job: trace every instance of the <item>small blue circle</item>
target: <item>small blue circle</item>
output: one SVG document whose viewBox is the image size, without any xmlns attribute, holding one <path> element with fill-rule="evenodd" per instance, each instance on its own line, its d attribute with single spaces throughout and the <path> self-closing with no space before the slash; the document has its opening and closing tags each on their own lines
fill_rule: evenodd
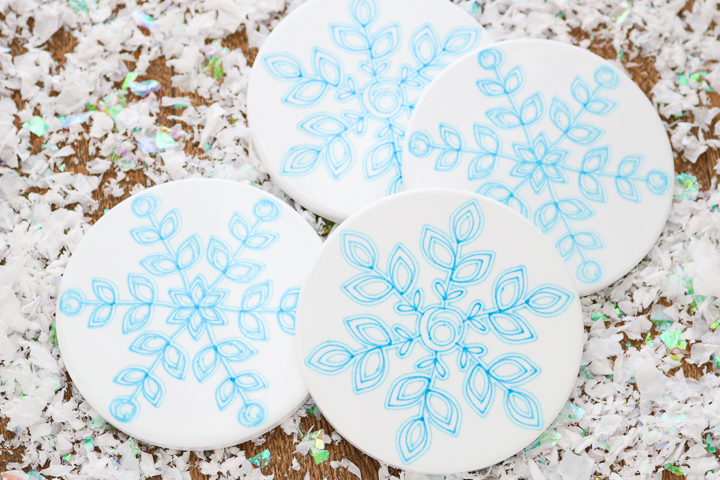
<svg viewBox="0 0 720 480">
<path fill-rule="evenodd" d="M 139 410 L 139 406 L 136 401 L 129 397 L 116 397 L 110 405 L 110 411 L 114 418 L 121 422 L 126 423 L 133 421 L 137 416 Z"/>
<path fill-rule="evenodd" d="M 80 314 L 83 310 L 85 306 L 85 300 L 81 291 L 77 289 L 70 289 L 62 295 L 59 305 L 59 308 L 62 313 L 66 315 L 73 316 Z"/>
<path fill-rule="evenodd" d="M 577 275 L 580 280 L 585 283 L 591 284 L 597 282 L 602 278 L 604 274 L 603 269 L 601 264 L 595 260 L 586 260 L 580 264 L 577 270 Z"/>
<path fill-rule="evenodd" d="M 610 67 L 603 66 L 598 69 L 595 74 L 595 78 L 596 82 L 605 88 L 610 89 L 616 88 L 619 84 L 619 76 Z"/>
<path fill-rule="evenodd" d="M 267 411 L 265 406 L 261 402 L 256 401 L 247 403 L 243 406 L 238 415 L 238 419 L 241 424 L 247 427 L 254 427 L 263 423 L 267 417 Z"/>
<path fill-rule="evenodd" d="M 667 192 L 669 184 L 669 179 L 668 175 L 664 172 L 659 170 L 653 170 L 648 173 L 646 180 L 648 188 L 650 192 L 656 195 L 661 195 Z"/>
<path fill-rule="evenodd" d="M 418 157 L 425 157 L 429 155 L 432 151 L 432 147 L 431 145 L 432 141 L 430 137 L 427 133 L 423 132 L 416 132 L 411 135 L 408 144 L 409 152 Z"/>
<path fill-rule="evenodd" d="M 482 68 L 490 70 L 497 67 L 503 63 L 504 57 L 502 52 L 498 50 L 494 49 L 486 49 L 479 52 L 478 57 L 478 61 Z"/>
<path fill-rule="evenodd" d="M 132 210 L 135 215 L 139 217 L 144 217 L 148 216 L 152 214 L 157 210 L 159 203 L 156 197 L 148 194 L 149 195 L 143 195 L 136 198 L 132 201 Z"/>
<path fill-rule="evenodd" d="M 264 199 L 257 202 L 254 208 L 254 215 L 258 218 L 263 220 L 267 222 L 271 222 L 277 220 L 280 216 L 280 210 L 276 203 L 268 199 Z"/>
</svg>

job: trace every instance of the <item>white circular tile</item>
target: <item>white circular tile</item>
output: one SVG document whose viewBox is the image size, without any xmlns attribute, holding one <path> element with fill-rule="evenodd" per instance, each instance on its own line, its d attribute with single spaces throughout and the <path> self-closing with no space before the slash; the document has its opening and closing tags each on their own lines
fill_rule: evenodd
<svg viewBox="0 0 720 480">
<path fill-rule="evenodd" d="M 533 221 L 561 252 L 574 275 L 581 296 L 600 290 L 625 275 L 650 251 L 665 225 L 672 201 L 673 157 L 667 134 L 653 105 L 631 79 L 601 58 L 581 48 L 546 40 L 517 40 L 499 44 L 468 55 L 441 74 L 426 91 L 418 103 L 408 127 L 408 139 L 404 152 L 403 176 L 406 188 L 451 187 L 474 191 L 503 202 Z"/>
<path fill-rule="evenodd" d="M 489 42 L 480 25 L 467 13 L 447 0 L 311 0 L 281 21 L 265 41 L 255 61 L 248 89 L 248 118 L 253 136 L 253 146 L 275 183 L 305 207 L 332 221 L 341 221 L 371 202 L 402 189 L 400 166 L 403 136 L 411 110 L 421 92 L 435 75 L 462 55 Z"/>
<path fill-rule="evenodd" d="M 322 243 L 316 233 L 292 208 L 259 189 L 224 180 L 187 180 L 154 187 L 121 202 L 94 225 L 73 253 L 61 283 L 57 316 L 57 330 L 62 357 L 74 384 L 97 412 L 120 430 L 143 441 L 165 447 L 193 450 L 220 448 L 249 440 L 282 422 L 300 406 L 307 396 L 298 365 L 294 331 L 298 292 Z"/>
<path fill-rule="evenodd" d="M 454 473 L 487 467 L 514 454 L 534 441 L 562 409 L 575 383 L 582 354 L 583 325 L 581 309 L 572 278 L 558 252 L 531 223 L 502 204 L 473 193 L 458 190 L 432 189 L 397 194 L 372 204 L 343 223 L 326 242 L 301 292 L 297 315 L 299 353 L 306 385 L 323 413 L 343 437 L 368 454 L 397 467 L 430 474 Z"/>
</svg>

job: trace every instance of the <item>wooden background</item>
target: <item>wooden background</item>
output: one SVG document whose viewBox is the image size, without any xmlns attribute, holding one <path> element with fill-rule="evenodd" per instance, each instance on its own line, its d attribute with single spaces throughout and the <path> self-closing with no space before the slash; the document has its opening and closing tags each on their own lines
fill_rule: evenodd
<svg viewBox="0 0 720 480">
<path fill-rule="evenodd" d="M 379 466 L 378 462 L 364 455 L 345 441 L 327 446 L 330 460 L 316 466 L 310 455 L 293 454 L 295 447 L 292 437 L 285 434 L 279 427 L 266 435 L 266 442 L 259 446 L 249 442 L 238 446 L 249 458 L 268 448 L 272 455 L 272 461 L 261 470 L 264 475 L 275 474 L 276 479 L 288 478 L 294 480 L 302 480 L 308 471 L 312 480 L 326 478 L 349 480 L 357 478 L 342 467 L 335 470 L 330 467 L 330 461 L 340 461 L 346 457 L 360 468 L 364 479 L 377 479 Z M 693 164 L 682 159 L 676 154 L 675 167 L 677 173 L 692 173 L 706 191 L 718 177 L 714 168 L 718 159 L 718 152 L 710 149 Z M 195 106 L 208 103 L 203 97 L 172 87 L 171 77 L 174 73 L 172 68 L 166 65 L 164 57 L 152 62 L 145 75 L 137 80 L 157 79 L 163 87 L 158 96 L 180 97 L 187 96 L 193 98 Z M 627 68 L 633 79 L 651 99 L 650 91 L 659 78 L 652 59 L 640 57 L 632 61 L 640 65 Z M 69 31 L 60 29 L 44 46 L 61 68 L 65 61 L 65 54 L 73 51 L 77 42 Z M 223 46 L 232 49 L 241 49 L 251 65 L 257 53 L 256 48 L 248 48 L 246 31 L 242 30 L 222 39 Z M 80 140 L 72 145 L 79 163 L 75 166 L 72 161 L 68 161 L 66 170 L 86 173 L 85 164 L 93 159 L 88 153 L 87 142 Z M 111 208 L 129 195 L 118 198 L 105 195 L 100 187 L 95 193 L 100 206 L 92 216 L 94 222 L 102 215 L 104 210 Z M 301 429 L 324 429 L 328 434 L 334 430 L 323 418 L 318 419 L 310 415 L 301 422 Z M 0 454 L 0 472 L 5 471 L 8 462 L 20 461 L 23 452 L 19 449 L 14 451 L 2 450 Z M 127 178 L 120 183 L 129 191 L 133 184 L 140 182 L 146 184 L 147 179 L 141 170 L 129 171 Z M 599 45 L 594 41 L 589 50 L 608 59 L 617 59 L 617 52 L 610 46 Z M 178 110 L 167 107 L 160 110 L 159 123 L 170 128 L 177 122 L 166 117 L 179 114 Z M 700 367 L 684 363 L 682 367 L 686 376 L 696 378 L 708 371 L 707 366 Z M 191 453 L 190 474 L 193 480 L 206 479 L 197 466 L 199 453 Z M 21 43 L 16 42 L 11 45 L 11 53 L 14 57 L 27 51 Z M 186 141 L 185 150 L 189 153 L 200 155 L 204 152 L 196 145 Z M 7 418 L 0 420 L 0 433 L 7 438 L 12 437 L 13 433 L 5 430 Z M 43 139 L 33 136 L 33 153 L 40 152 Z M 13 98 L 19 109 L 23 108 L 20 92 L 14 92 Z M 720 96 L 714 92 L 709 94 L 714 106 L 720 106 Z M 663 470 L 663 480 L 672 480 L 682 478 Z M 290 469 L 294 457 L 302 465 L 299 471 Z M 589 36 L 579 30 L 572 33 L 579 40 Z M 104 174 L 103 182 L 114 176 L 114 172 L 110 170 Z M 140 448 L 146 452 L 152 452 L 155 448 L 141 444 Z M 70 397 L 71 380 L 65 388 L 66 399 Z M 35 465 L 30 468 L 41 470 L 47 466 Z M 129 69 L 134 70 L 134 62 L 126 62 Z M 20 123 L 16 118 L 16 126 L 20 129 Z M 629 341 L 625 338 L 621 344 L 625 345 Z M 0 21 L 5 20 L 0 13 Z M 676 373 L 672 369 L 668 375 Z"/>
</svg>

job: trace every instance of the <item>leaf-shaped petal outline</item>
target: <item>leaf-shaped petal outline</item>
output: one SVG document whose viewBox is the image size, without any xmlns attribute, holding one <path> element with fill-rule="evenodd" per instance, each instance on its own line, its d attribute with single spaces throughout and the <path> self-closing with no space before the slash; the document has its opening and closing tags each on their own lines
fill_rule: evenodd
<svg viewBox="0 0 720 480">
<path fill-rule="evenodd" d="M 378 387 L 386 379 L 389 370 L 388 365 L 388 356 L 386 351 L 381 348 L 373 348 L 361 353 L 357 354 L 353 365 L 352 380 L 352 386 L 354 394 L 359 394 L 373 390 Z"/>
<path fill-rule="evenodd" d="M 391 386 L 386 397 L 385 406 L 390 409 L 406 409 L 422 402 L 429 388 L 431 379 L 426 376 L 413 373 L 398 377 Z"/>
<path fill-rule="evenodd" d="M 521 390 L 509 390 L 505 392 L 504 401 L 504 405 L 507 416 L 517 425 L 521 427 L 536 430 L 541 430 L 543 426 L 543 418 L 541 405 L 537 399 L 529 393 Z"/>
<path fill-rule="evenodd" d="M 342 61 L 334 54 L 331 51 L 317 47 L 312 49 L 311 60 L 315 74 L 329 85 L 338 86 L 343 79 L 343 72 Z"/>
<path fill-rule="evenodd" d="M 368 236 L 360 232 L 348 230 L 344 230 L 340 232 L 341 249 L 344 260 L 359 269 L 366 270 L 374 270 L 378 264 L 378 253 L 377 248 L 373 240 Z"/>
<path fill-rule="evenodd" d="M 392 344 L 392 338 L 388 327 L 379 317 L 368 314 L 362 314 L 345 318 L 343 321 L 348 332 L 355 340 L 364 345 L 371 347 L 384 347 Z"/>
<path fill-rule="evenodd" d="M 541 372 L 541 368 L 537 365 L 528 357 L 519 353 L 511 353 L 498 356 L 489 367 L 488 372 L 495 380 L 504 385 L 514 387 L 523 385 L 531 381 L 539 376 Z"/>
<path fill-rule="evenodd" d="M 432 440 L 431 430 L 426 423 L 424 417 L 411 417 L 402 424 L 396 436 L 396 446 L 402 460 L 406 464 L 412 463 L 427 452 L 430 447 Z"/>
<path fill-rule="evenodd" d="M 385 277 L 372 273 L 370 274 L 360 274 L 353 277 L 341 285 L 342 291 L 356 302 L 363 305 L 376 305 L 384 301 L 393 291 L 393 286 Z"/>
<path fill-rule="evenodd" d="M 473 410 L 481 417 L 487 416 L 492 406 L 496 389 L 486 371 L 482 365 L 476 364 L 467 374 L 464 382 L 463 391 L 466 400 Z"/>
<path fill-rule="evenodd" d="M 305 360 L 305 365 L 319 373 L 327 375 L 335 375 L 341 373 L 351 365 L 355 358 L 355 353 L 346 345 L 340 342 L 326 341 L 316 346 Z"/>
<path fill-rule="evenodd" d="M 450 238 L 442 231 L 430 225 L 424 225 L 421 235 L 421 248 L 423 255 L 427 261 L 436 267 L 445 270 L 452 270 L 455 265 L 457 251 Z"/>
<path fill-rule="evenodd" d="M 437 388 L 434 388 L 429 390 L 426 396 L 426 410 L 430 420 L 433 425 L 449 435 L 454 437 L 459 436 L 462 417 L 460 406 L 454 398 L 446 392 Z M 435 408 L 435 403 L 440 403 L 445 408 L 439 409 Z"/>
<path fill-rule="evenodd" d="M 271 76 L 276 79 L 282 81 L 294 81 L 304 76 L 302 64 L 294 55 L 286 53 L 271 53 L 262 57 L 262 64 Z"/>
<path fill-rule="evenodd" d="M 363 53 L 369 50 L 370 47 L 368 38 L 361 29 L 354 25 L 350 24 L 336 23 L 332 23 L 330 26 L 330 32 L 333 43 L 339 48 L 350 53 Z"/>
<path fill-rule="evenodd" d="M 493 295 L 496 306 L 498 310 L 503 311 L 511 308 L 517 305 L 524 300 L 527 287 L 527 274 L 525 266 L 518 266 L 504 271 L 496 278 L 493 287 Z"/>
<path fill-rule="evenodd" d="M 419 269 L 418 264 L 414 256 L 402 243 L 398 243 L 393 249 L 388 259 L 387 272 L 394 287 L 401 296 L 412 289 L 416 283 L 418 276 Z"/>
<path fill-rule="evenodd" d="M 518 313 L 508 312 L 488 314 L 488 326 L 495 336 L 505 343 L 517 345 L 531 343 L 537 340 L 537 335 L 531 325 Z"/>
<path fill-rule="evenodd" d="M 466 54 L 475 48 L 480 42 L 482 34 L 482 30 L 478 27 L 456 27 L 446 34 L 443 43 L 443 51 L 448 54 L 456 56 Z"/>
<path fill-rule="evenodd" d="M 440 50 L 440 39 L 434 27 L 429 23 L 425 23 L 412 34 L 410 40 L 411 47 L 410 52 L 417 64 L 422 65 L 428 65 L 434 61 Z"/>
<path fill-rule="evenodd" d="M 480 206 L 477 200 L 473 199 L 463 204 L 454 211 L 450 218 L 450 229 L 457 243 L 467 243 L 476 239 L 482 232 L 484 225 L 484 217 Z"/>
<path fill-rule="evenodd" d="M 558 286 L 551 284 L 544 284 L 532 290 L 526 299 L 525 303 L 535 314 L 546 317 L 553 317 L 561 313 L 566 310 L 575 297 L 573 293 Z"/>
</svg>

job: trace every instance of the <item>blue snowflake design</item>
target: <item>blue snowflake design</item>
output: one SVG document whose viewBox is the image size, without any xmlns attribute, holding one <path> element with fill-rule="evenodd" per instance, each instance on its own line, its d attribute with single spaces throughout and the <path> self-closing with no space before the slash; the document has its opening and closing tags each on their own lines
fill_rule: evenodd
<svg viewBox="0 0 720 480">
<path fill-rule="evenodd" d="M 653 195 L 663 195 L 670 187 L 669 175 L 661 170 L 652 170 L 642 176 L 643 155 L 628 155 L 620 161 L 615 171 L 611 171 L 611 149 L 609 145 L 593 146 L 606 133 L 601 127 L 580 120 L 586 115 L 609 116 L 616 108 L 619 102 L 602 95 L 619 86 L 621 79 L 615 71 L 603 65 L 594 72 L 594 86 L 580 75 L 574 78 L 570 93 L 579 106 L 575 109 L 563 99 L 554 96 L 548 110 L 543 96 L 539 91 L 523 99 L 517 97 L 525 85 L 525 74 L 522 65 L 517 65 L 504 74 L 501 68 L 506 60 L 501 49 L 491 48 L 479 52 L 478 61 L 483 69 L 493 73 L 493 77 L 477 80 L 477 86 L 483 96 L 505 98 L 509 106 L 492 108 L 484 112 L 493 125 L 477 123 L 473 124 L 476 147 L 468 145 L 459 128 L 446 123 L 439 124 L 439 142 L 426 132 L 418 131 L 412 134 L 408 143 L 409 151 L 418 158 L 437 154 L 435 171 L 446 172 L 456 169 L 464 158 L 469 158 L 468 180 L 482 182 L 477 192 L 504 203 L 532 220 L 546 234 L 557 228 L 565 230 L 555 245 L 567 263 L 579 257 L 576 275 L 580 281 L 587 284 L 599 282 L 604 276 L 603 264 L 590 253 L 606 247 L 601 234 L 591 229 L 577 227 L 576 223 L 596 216 L 591 203 L 606 203 L 608 197 L 606 181 L 612 182 L 618 195 L 629 202 L 640 203 L 642 199 L 640 189 L 643 184 Z M 490 179 L 500 162 L 512 162 L 513 166 L 510 175 L 518 180 L 511 185 Z M 510 151 L 503 149 L 501 130 L 523 129 L 525 141 L 512 143 Z M 559 133 L 554 140 L 544 131 L 534 135 L 531 127 L 542 121 L 546 114 Z M 565 141 L 585 148 L 580 167 L 570 163 L 570 150 L 561 147 Z M 582 197 L 562 196 L 556 187 L 569 182 L 571 178 L 576 178 Z M 533 211 L 526 197 L 528 185 L 540 199 L 538 207 Z"/>
<path fill-rule="evenodd" d="M 301 61 L 290 53 L 272 53 L 262 58 L 262 65 L 275 80 L 293 83 L 282 99 L 283 104 L 290 107 L 304 109 L 318 105 L 327 95 L 334 93 L 336 102 L 356 104 L 354 108 L 343 111 L 340 115 L 322 111 L 313 113 L 299 123 L 297 128 L 315 141 L 311 144 L 294 146 L 284 156 L 280 170 L 280 175 L 294 177 L 310 175 L 322 163 L 332 179 L 339 180 L 351 171 L 356 159 L 353 136 L 360 137 L 374 135 L 376 142 L 363 156 L 363 174 L 367 181 L 377 180 L 391 172 L 392 178 L 387 189 L 388 195 L 401 190 L 401 141 L 405 134 L 405 125 L 413 109 L 420 91 L 432 80 L 433 76 L 447 66 L 446 57 L 461 55 L 470 51 L 480 43 L 481 28 L 457 27 L 441 39 L 433 26 L 429 23 L 417 29 L 410 37 L 409 49 L 415 64 L 401 64 L 395 75 L 391 75 L 392 58 L 402 47 L 402 31 L 400 23 L 396 22 L 375 28 L 380 8 L 378 0 L 351 0 L 348 10 L 351 23 L 331 23 L 329 27 L 333 43 L 341 51 L 359 57 L 358 68 L 365 78 L 360 79 L 345 73 L 342 59 L 327 49 L 314 47 L 311 54 L 311 69 L 304 68 Z"/>
<path fill-rule="evenodd" d="M 353 392 L 360 394 L 379 388 L 388 376 L 390 352 L 400 359 L 407 359 L 417 347 L 423 354 L 414 364 L 413 372 L 392 380 L 385 401 L 385 408 L 395 410 L 414 409 L 396 434 L 397 451 L 406 465 L 426 454 L 431 445 L 433 428 L 453 437 L 460 434 L 464 404 L 482 418 L 489 414 L 497 396 L 501 396 L 505 414 L 515 424 L 524 429 L 540 430 L 544 426 L 541 404 L 529 391 L 519 388 L 541 375 L 541 369 L 533 360 L 520 353 L 505 354 L 493 359 L 487 358 L 488 348 L 479 341 L 490 333 L 505 344 L 518 345 L 534 342 L 539 338 L 525 314 L 551 318 L 566 310 L 576 296 L 572 292 L 552 284 L 544 284 L 529 292 L 527 269 L 521 265 L 505 270 L 496 276 L 492 285 L 492 297 L 488 302 L 471 298 L 468 308 L 460 308 L 460 301 L 472 294 L 467 287 L 485 282 L 491 277 L 496 252 L 483 250 L 467 251 L 482 232 L 484 220 L 478 200 L 471 200 L 454 211 L 449 222 L 449 234 L 429 224 L 423 227 L 419 243 L 424 260 L 441 274 L 431 283 L 436 300 L 426 302 L 426 291 L 416 286 L 420 267 L 417 259 L 403 243 L 398 243 L 391 252 L 385 270 L 380 266 L 378 250 L 371 238 L 357 231 L 346 230 L 339 233 L 344 261 L 361 272 L 341 285 L 342 291 L 356 303 L 368 308 L 389 301 L 396 301 L 393 312 L 402 317 L 391 323 L 369 313 L 344 318 L 345 329 L 357 343 L 358 347 L 334 341 L 320 343 L 307 357 L 304 363 L 314 371 L 327 375 L 336 375 L 351 368 Z M 447 357 L 454 357 L 459 372 L 464 376 L 463 403 L 452 393 L 443 389 L 440 383 L 448 379 L 454 369 Z M 407 327 L 414 321 L 414 328 Z"/>
<path fill-rule="evenodd" d="M 147 223 L 129 231 L 135 242 L 145 247 L 160 246 L 161 252 L 152 253 L 141 260 L 140 264 L 147 274 L 134 273 L 127 275 L 127 285 L 131 299 L 122 300 L 117 285 L 109 279 L 92 278 L 92 300 L 79 289 L 70 289 L 64 293 L 59 304 L 60 311 L 69 316 L 77 316 L 89 309 L 88 329 L 104 328 L 122 311 L 122 334 L 137 335 L 129 349 L 148 361 L 122 368 L 113 380 L 115 384 L 133 389 L 130 394 L 118 396 L 109 404 L 112 417 L 123 423 L 132 422 L 139 415 L 141 396 L 153 407 L 160 407 L 166 394 L 162 373 L 179 380 L 185 380 L 191 367 L 197 382 L 209 381 L 220 369 L 222 377 L 216 389 L 215 397 L 218 409 L 225 410 L 239 399 L 238 422 L 247 427 L 257 427 L 267 419 L 267 408 L 262 401 L 250 399 L 249 394 L 267 388 L 268 383 L 261 373 L 253 370 L 237 371 L 236 365 L 253 358 L 258 352 L 252 342 L 267 342 L 269 338 L 267 319 L 274 317 L 285 334 L 294 335 L 296 309 L 299 287 L 287 289 L 282 296 L 277 307 L 271 307 L 272 285 L 270 280 L 258 281 L 265 268 L 265 264 L 241 257 L 246 250 L 257 251 L 272 249 L 280 234 L 264 229 L 265 225 L 279 219 L 282 211 L 274 201 L 267 199 L 257 201 L 253 209 L 253 222 L 240 212 L 235 212 L 229 222 L 229 229 L 234 245 L 216 236 L 211 237 L 203 254 L 202 241 L 197 233 L 191 235 L 174 248 L 173 241 L 182 229 L 181 213 L 175 208 L 159 218 L 160 199 L 153 194 L 143 194 L 132 201 L 132 213 Z M 158 311 L 167 311 L 165 322 L 176 327 L 172 335 L 148 330 Z M 230 291 L 220 287 L 226 282 L 248 285 L 236 307 L 227 303 Z M 167 289 L 167 298 L 163 300 L 153 277 L 177 276 L 179 287 Z M 214 329 L 228 324 L 229 319 L 236 321 L 242 338 L 219 338 Z M 192 275 L 192 271 L 204 258 L 218 275 L 209 282 L 202 274 Z M 201 345 L 192 357 L 177 341 L 185 333 Z"/>
</svg>

